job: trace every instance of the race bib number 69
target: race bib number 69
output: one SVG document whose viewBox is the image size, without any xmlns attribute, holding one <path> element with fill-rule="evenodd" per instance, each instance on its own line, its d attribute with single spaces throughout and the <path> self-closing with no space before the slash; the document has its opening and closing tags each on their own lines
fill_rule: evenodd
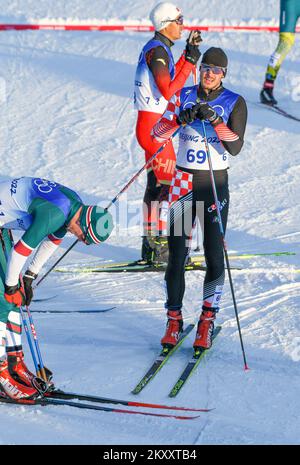
<svg viewBox="0 0 300 465">
<path fill-rule="evenodd" d="M 203 150 L 196 151 L 195 149 L 189 149 L 186 154 L 186 156 L 188 163 L 194 163 L 203 164 L 206 160 L 206 152 Z"/>
</svg>

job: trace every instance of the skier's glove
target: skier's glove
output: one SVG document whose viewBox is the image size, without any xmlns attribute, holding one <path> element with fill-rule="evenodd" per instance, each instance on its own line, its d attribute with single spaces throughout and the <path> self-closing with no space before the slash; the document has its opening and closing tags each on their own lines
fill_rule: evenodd
<svg viewBox="0 0 300 465">
<path fill-rule="evenodd" d="M 13 286 L 9 286 L 5 284 L 5 289 L 4 296 L 6 300 L 6 301 L 19 307 L 26 304 L 25 303 L 26 301 L 25 292 L 23 288 L 18 286 L 18 285 Z"/>
<path fill-rule="evenodd" d="M 198 105 L 198 110 L 196 116 L 198 119 L 203 120 L 207 120 L 214 126 L 224 121 L 208 103 L 203 103 L 199 105 L 201 106 L 199 107 Z"/>
<path fill-rule="evenodd" d="M 181 111 L 177 117 L 177 123 L 181 125 L 182 124 L 184 125 L 193 123 L 194 121 L 197 117 L 197 109 L 196 109 L 193 107 L 186 109 Z"/>
<path fill-rule="evenodd" d="M 27 307 L 28 306 L 29 306 L 33 297 L 33 291 L 32 287 L 33 281 L 37 278 L 37 274 L 34 273 L 28 270 L 27 270 L 24 275 L 23 278 L 23 282 L 26 299 L 25 303 Z"/>
<path fill-rule="evenodd" d="M 197 62 L 201 56 L 201 52 L 199 51 L 199 47 L 200 43 L 202 40 L 201 36 L 201 32 L 197 30 L 195 30 L 190 32 L 189 36 L 186 42 L 185 55 L 185 60 L 195 65 L 197 64 Z"/>
<path fill-rule="evenodd" d="M 203 40 L 201 36 L 201 31 L 199 30 L 192 30 L 189 35 L 187 40 L 187 44 L 188 43 L 192 45 L 195 45 L 199 47 L 200 44 Z"/>
</svg>

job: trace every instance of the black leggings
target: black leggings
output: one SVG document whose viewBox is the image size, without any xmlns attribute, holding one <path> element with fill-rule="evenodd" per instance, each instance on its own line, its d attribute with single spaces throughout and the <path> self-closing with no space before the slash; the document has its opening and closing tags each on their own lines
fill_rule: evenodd
<svg viewBox="0 0 300 465">
<path fill-rule="evenodd" d="M 218 222 L 217 212 L 215 206 L 209 171 L 183 170 L 193 174 L 193 192 L 181 198 L 171 206 L 169 220 L 169 259 L 165 276 L 167 296 L 166 308 L 172 310 L 181 310 L 185 288 L 185 266 L 189 252 L 193 225 L 197 216 L 199 217 L 204 238 L 203 243 L 205 258 L 207 269 L 204 281 L 202 309 L 212 309 L 218 312 L 219 302 L 221 297 L 225 274 L 224 269 L 224 258 L 223 245 Z M 229 205 L 228 174 L 226 170 L 214 171 L 217 194 L 220 206 L 224 234 L 226 229 Z"/>
<path fill-rule="evenodd" d="M 146 236 L 151 233 L 154 235 L 160 235 L 162 227 L 159 220 L 160 211 L 159 208 L 160 202 L 168 199 L 169 185 L 157 185 L 157 180 L 155 175 L 153 171 L 147 172 L 147 183 L 145 192 L 143 200 L 144 234 Z"/>
</svg>

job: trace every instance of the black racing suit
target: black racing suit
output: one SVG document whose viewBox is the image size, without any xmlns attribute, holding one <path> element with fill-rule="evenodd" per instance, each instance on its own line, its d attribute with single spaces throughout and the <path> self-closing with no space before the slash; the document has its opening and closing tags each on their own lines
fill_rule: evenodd
<svg viewBox="0 0 300 465">
<path fill-rule="evenodd" d="M 198 205 L 196 210 L 196 203 L 202 201 L 204 211 L 200 222 L 202 227 L 204 252 L 207 269 L 204 281 L 202 309 L 218 311 L 225 275 L 223 246 L 214 199 L 210 174 L 208 170 L 194 170 L 176 166 L 181 170 L 193 174 L 192 196 L 183 196 L 179 201 L 182 206 L 182 214 L 178 214 L 178 201 L 176 216 L 170 209 L 170 231 L 168 240 L 169 246 L 169 260 L 165 276 L 167 295 L 167 300 L 165 307 L 170 310 L 181 310 L 185 288 L 185 266 L 189 252 L 192 229 L 184 230 L 184 218 L 189 208 L 192 218 L 190 225 L 194 224 L 198 211 Z M 227 122 L 226 126 L 238 136 L 238 140 L 230 141 L 221 141 L 226 150 L 232 155 L 237 155 L 243 146 L 247 115 L 247 107 L 244 99 L 239 96 Z M 215 180 L 223 226 L 225 234 L 229 207 L 228 173 L 227 169 L 213 171 Z M 206 95 L 200 87 L 198 93 L 201 99 L 210 102 L 223 92 L 224 88 L 222 86 Z M 184 232 L 180 236 L 175 232 L 180 230 Z M 188 197 L 191 201 L 185 202 Z"/>
</svg>

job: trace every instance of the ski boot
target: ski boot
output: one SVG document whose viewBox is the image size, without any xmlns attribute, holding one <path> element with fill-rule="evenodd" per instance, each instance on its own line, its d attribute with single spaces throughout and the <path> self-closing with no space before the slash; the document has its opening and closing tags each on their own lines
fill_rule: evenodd
<svg viewBox="0 0 300 465">
<path fill-rule="evenodd" d="M 15 380 L 13 376 L 10 374 L 7 360 L 0 362 L 0 396 L 3 397 L 15 400 L 24 399 L 34 399 L 40 396 L 40 393 L 35 387 L 26 385 Z"/>
<path fill-rule="evenodd" d="M 199 323 L 198 321 L 197 331 L 193 347 L 196 353 L 198 349 L 209 349 L 212 344 L 212 338 L 214 329 L 214 325 L 213 321 L 215 320 L 216 316 L 216 312 L 212 310 L 203 310 L 200 316 Z"/>
<path fill-rule="evenodd" d="M 168 241 L 167 236 L 166 236 L 160 235 L 162 236 L 157 236 L 155 239 L 154 260 L 154 264 L 167 264 L 168 262 L 169 251 L 168 246 Z"/>
<path fill-rule="evenodd" d="M 28 387 L 33 387 L 39 391 L 40 393 L 44 393 L 55 386 L 51 383 L 51 379 L 48 379 L 47 382 L 40 378 L 35 375 L 29 370 L 24 361 L 24 353 L 21 351 L 17 351 L 15 352 L 11 352 L 7 354 L 8 369 L 12 377 L 18 382 Z"/>
<path fill-rule="evenodd" d="M 168 322 L 167 320 L 166 330 L 165 334 L 161 340 L 162 345 L 164 350 L 168 351 L 174 347 L 177 343 L 179 339 L 181 333 L 183 329 L 183 323 L 182 314 L 180 310 L 168 310 L 167 314 Z"/>
<path fill-rule="evenodd" d="M 277 105 L 277 101 L 274 97 L 273 93 L 274 89 L 274 81 L 269 79 L 267 79 L 264 84 L 263 88 L 260 93 L 260 99 L 261 103 L 271 106 Z"/>
<path fill-rule="evenodd" d="M 142 253 L 142 261 L 141 263 L 145 262 L 148 264 L 158 265 L 161 264 L 167 264 L 169 252 L 168 247 L 168 241 L 167 236 L 159 235 L 161 236 L 154 236 L 148 235 L 150 236 L 143 236 Z"/>
<path fill-rule="evenodd" d="M 154 254 L 154 250 L 152 246 L 153 244 L 153 239 L 151 235 L 146 235 L 142 237 L 142 239 L 141 260 L 138 262 L 142 264 L 146 263 L 148 264 L 152 263 Z"/>
</svg>

